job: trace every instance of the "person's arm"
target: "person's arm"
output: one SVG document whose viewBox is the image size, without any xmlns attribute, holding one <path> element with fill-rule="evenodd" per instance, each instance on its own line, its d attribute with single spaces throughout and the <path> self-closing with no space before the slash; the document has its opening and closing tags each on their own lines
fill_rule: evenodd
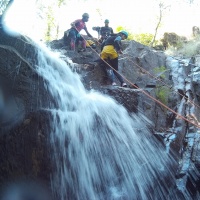
<svg viewBox="0 0 200 200">
<path fill-rule="evenodd" d="M 119 36 L 117 36 L 114 41 L 114 46 L 117 52 L 121 54 L 122 54 L 121 43 L 121 37 Z"/>
<path fill-rule="evenodd" d="M 101 45 L 101 51 L 102 51 L 105 45 L 105 40 Z"/>
<path fill-rule="evenodd" d="M 114 34 L 112 27 L 111 29 L 111 34 Z"/>
<path fill-rule="evenodd" d="M 93 37 L 92 36 L 88 31 L 86 25 L 84 29 L 85 31 L 89 37 Z"/>
</svg>

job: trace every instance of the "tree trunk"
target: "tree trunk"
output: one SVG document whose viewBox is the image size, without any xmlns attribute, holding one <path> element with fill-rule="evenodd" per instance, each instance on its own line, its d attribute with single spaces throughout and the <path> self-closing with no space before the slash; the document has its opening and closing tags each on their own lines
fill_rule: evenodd
<svg viewBox="0 0 200 200">
<path fill-rule="evenodd" d="M 150 47 L 154 47 L 152 46 L 154 45 L 157 34 L 159 26 L 161 22 L 162 18 L 162 11 L 160 6 L 160 11 L 159 20 L 156 27 L 154 36 L 151 43 L 150 42 Z"/>
</svg>

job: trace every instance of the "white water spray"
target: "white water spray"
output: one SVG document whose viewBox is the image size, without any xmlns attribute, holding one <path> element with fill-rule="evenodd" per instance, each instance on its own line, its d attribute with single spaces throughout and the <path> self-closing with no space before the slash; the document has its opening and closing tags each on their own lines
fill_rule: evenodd
<svg viewBox="0 0 200 200">
<path fill-rule="evenodd" d="M 130 116 L 125 109 L 111 98 L 94 91 L 89 92 L 85 90 L 78 75 L 72 72 L 66 64 L 53 55 L 46 57 L 41 50 L 38 59 L 40 63 L 37 69 L 39 74 L 46 79 L 48 83 L 47 87 L 56 100 L 59 107 L 58 109 L 50 108 L 53 118 L 51 126 L 51 140 L 54 152 L 52 158 L 56 166 L 56 172 L 52 176 L 52 189 L 57 199 L 66 200 L 115 200 L 124 199 L 129 200 L 136 199 L 140 199 L 144 200 L 148 199 L 166 199 L 169 192 L 174 183 L 174 173 L 172 169 L 175 163 L 156 140 L 145 125 L 146 121 L 144 116 L 135 114 Z"/>
</svg>

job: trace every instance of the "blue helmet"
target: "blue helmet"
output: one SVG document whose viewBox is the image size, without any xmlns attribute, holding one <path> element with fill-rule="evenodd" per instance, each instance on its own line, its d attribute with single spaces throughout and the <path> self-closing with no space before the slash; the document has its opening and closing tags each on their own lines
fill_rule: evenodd
<svg viewBox="0 0 200 200">
<path fill-rule="evenodd" d="M 128 32 L 123 30 L 118 33 L 120 33 L 126 36 L 127 39 L 128 37 Z"/>
</svg>

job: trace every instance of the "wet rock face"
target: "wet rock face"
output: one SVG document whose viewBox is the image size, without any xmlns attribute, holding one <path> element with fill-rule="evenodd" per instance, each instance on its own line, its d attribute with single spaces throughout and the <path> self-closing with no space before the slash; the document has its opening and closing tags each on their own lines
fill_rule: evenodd
<svg viewBox="0 0 200 200">
<path fill-rule="evenodd" d="M 6 181 L 16 179 L 21 177 L 25 177 L 40 178 L 44 180 L 49 180 L 49 176 L 51 172 L 51 164 L 49 141 L 49 121 L 50 117 L 49 113 L 36 111 L 26 116 L 21 124 L 16 126 L 9 131 L 5 134 L 0 136 L 0 160 L 1 164 L 0 169 L 0 185 Z"/>
<path fill-rule="evenodd" d="M 7 180 L 19 177 L 28 176 L 34 177 L 49 181 L 53 167 L 50 156 L 49 141 L 51 114 L 43 109 L 50 106 L 57 107 L 56 103 L 45 87 L 45 82 L 36 72 L 35 67 L 38 63 L 37 56 L 37 48 L 29 41 L 21 36 L 13 37 L 0 30 L 0 128 L 0 185 L 4 184 Z M 89 50 L 85 53 L 76 53 L 62 49 L 64 56 L 70 56 L 73 62 L 72 69 L 80 74 L 83 83 L 88 90 L 94 89 L 113 97 L 118 103 L 123 105 L 130 113 L 135 112 L 141 112 L 152 122 L 151 127 L 154 131 L 163 132 L 170 127 L 172 127 L 175 115 L 171 115 L 161 106 L 156 103 L 139 90 L 135 89 L 129 84 L 128 88 L 116 87 L 110 86 L 110 82 L 101 67 L 94 62 L 97 58 L 95 54 Z M 152 77 L 145 72 L 149 71 L 156 76 L 155 69 L 165 65 L 165 55 L 156 52 L 138 43 L 133 42 L 130 44 L 124 44 L 126 48 L 126 55 L 121 56 L 119 69 L 132 83 L 136 83 L 140 88 L 151 96 L 156 98 L 156 87 L 159 86 L 159 81 L 152 82 Z M 199 173 L 199 143 L 196 141 L 196 149 L 190 150 L 189 154 L 193 153 L 193 159 L 195 170 L 191 170 L 188 176 L 187 169 L 183 175 L 182 170 L 176 177 L 187 176 L 185 183 L 189 190 L 197 195 L 199 181 L 195 179 L 198 175 L 193 175 Z M 174 139 L 171 145 L 181 156 L 183 150 L 185 134 L 188 128 L 184 122 L 180 119 L 176 121 L 176 126 L 179 128 L 177 132 L 171 131 L 178 136 Z M 173 108 L 177 109 L 176 104 L 181 99 L 170 92 L 168 105 Z M 168 84 L 169 72 L 167 67 L 163 73 L 165 78 L 164 82 Z M 199 92 L 195 88 L 186 90 L 198 96 Z M 193 84 L 198 88 L 199 81 L 193 77 Z M 184 87 L 179 89 L 185 94 Z M 186 108 L 183 105 L 183 112 Z M 64 61 L 67 58 L 63 57 Z"/>
<path fill-rule="evenodd" d="M 48 107 L 49 104 L 55 103 L 53 99 L 49 94 L 45 88 L 45 82 L 36 72 L 34 68 L 37 63 L 37 52 L 36 48 L 29 43 L 27 43 L 22 41 L 26 39 L 20 36 L 16 38 L 6 35 L 6 33 L 1 30 L 0 47 L 0 107 L 1 111 L 0 118 L 0 133 L 3 134 L 10 129 L 16 125 L 22 122 L 23 120 L 29 113 L 42 108 Z"/>
<path fill-rule="evenodd" d="M 138 111 L 138 92 L 136 90 L 130 89 L 126 89 L 119 87 L 112 87 L 107 86 L 109 87 L 101 88 L 100 90 L 102 93 L 110 96 L 114 98 L 117 102 L 125 107 L 128 111 L 129 112 L 137 113 Z"/>
<path fill-rule="evenodd" d="M 158 81 L 161 74 L 164 78 L 163 82 L 168 83 L 170 82 L 169 77 L 170 70 L 166 67 L 166 57 L 163 53 L 154 51 L 148 47 L 134 41 L 128 41 L 124 42 L 123 41 L 124 55 L 119 57 L 119 72 L 128 79 L 124 81 L 127 83 L 129 89 L 126 89 L 118 87 L 112 87 L 104 68 L 103 65 L 96 62 L 91 62 L 91 57 L 92 56 L 88 57 L 89 53 L 94 56 L 93 61 L 97 60 L 95 53 L 89 49 L 87 51 L 88 55 L 83 53 L 81 54 L 77 54 L 78 57 L 75 59 L 85 56 L 85 60 L 82 64 L 76 65 L 77 71 L 81 76 L 83 84 L 88 90 L 93 89 L 98 90 L 111 96 L 115 98 L 119 103 L 124 105 L 129 112 L 134 112 L 140 110 L 153 124 L 155 130 L 160 131 L 166 130 L 168 127 L 168 117 L 166 109 L 164 109 L 152 99 L 151 99 L 145 94 L 146 93 L 156 99 L 157 86 L 164 85 Z M 140 91 L 136 89 L 137 87 L 142 88 L 145 93 Z M 68 52 L 63 52 L 65 56 L 69 56 Z M 116 80 L 119 87 L 120 85 L 119 80 Z M 162 66 L 163 70 L 161 72 L 159 71 Z M 153 77 L 157 77 L 157 81 L 155 78 L 155 81 Z M 130 84 L 136 84 L 136 87 Z M 53 44 L 55 45 L 55 40 Z M 84 64 L 86 62 L 89 64 Z M 79 63 L 81 62 L 80 58 Z"/>
<path fill-rule="evenodd" d="M 0 169 L 0 188 L 6 181 L 16 179 L 19 177 L 31 177 L 49 181 L 52 168 L 51 164 L 49 140 L 50 128 L 50 121 L 51 117 L 50 113 L 44 110 L 44 108 L 49 108 L 49 105 L 56 107 L 56 103 L 45 87 L 45 81 L 36 72 L 35 67 L 37 64 L 37 49 L 31 41 L 21 36 L 16 37 L 7 35 L 4 31 L 0 29 L 0 111 L 0 160 L 1 164 Z"/>
<path fill-rule="evenodd" d="M 7 35 L 4 31 L 0 30 L 1 37 L 0 38 L 0 118 L 0 160 L 1 164 L 0 169 L 0 184 L 3 185 L 5 181 L 24 176 L 36 177 L 49 182 L 51 173 L 53 169 L 53 165 L 51 162 L 51 149 L 49 149 L 50 128 L 51 114 L 42 109 L 50 107 L 56 107 L 56 103 L 45 87 L 45 82 L 36 72 L 35 67 L 38 63 L 37 53 L 37 49 L 31 41 L 21 36 L 14 37 Z M 82 64 L 76 68 L 82 76 L 83 82 L 87 89 L 96 89 L 115 98 L 117 102 L 125 106 L 129 112 L 138 112 L 139 107 L 145 112 L 148 117 L 152 117 L 152 112 L 156 105 L 144 98 L 139 91 L 128 88 L 114 87 L 110 86 L 105 81 L 105 75 L 101 68 L 90 61 L 97 58 L 91 54 L 86 54 L 82 53 L 77 55 L 83 57 L 85 62 L 90 64 Z M 152 88 L 151 94 L 155 93 Z M 73 59 L 78 59 L 78 56 Z"/>
<path fill-rule="evenodd" d="M 199 148 L 199 141 L 195 135 L 187 138 L 190 132 L 197 134 L 194 126 L 189 124 L 181 118 L 177 118 L 175 114 L 164 108 L 148 97 L 142 92 L 136 89 L 129 84 L 129 88 L 125 89 L 120 87 L 111 87 L 108 79 L 101 66 L 86 59 L 84 62 L 80 59 L 76 57 L 80 64 L 76 65 L 78 73 L 81 75 L 83 83 L 88 90 L 93 89 L 98 90 L 103 93 L 113 97 L 119 103 L 123 105 L 130 112 L 142 112 L 152 123 L 153 130 L 163 136 L 158 138 L 164 143 L 169 151 L 174 151 L 178 160 L 180 160 L 179 169 L 177 172 L 177 184 L 178 188 L 173 189 L 170 195 L 172 199 L 191 199 L 191 196 L 197 199 L 199 198 Z M 163 103 L 174 110 L 179 112 L 182 116 L 186 116 L 195 123 L 199 118 L 199 110 L 188 103 L 188 99 L 192 101 L 199 102 L 199 68 L 190 65 L 195 63 L 191 61 L 189 65 L 186 66 L 182 61 L 175 60 L 168 58 L 166 64 L 166 57 L 163 53 L 155 51 L 134 41 L 128 43 L 124 42 L 125 54 L 119 58 L 119 71 L 133 83 L 135 83 L 149 95 L 161 101 L 160 97 L 165 97 L 164 102 Z M 157 94 L 159 88 L 162 92 L 164 91 L 165 96 L 160 96 Z M 163 83 L 170 86 L 168 94 L 167 91 Z M 158 73 L 155 72 L 163 65 L 163 70 Z M 196 73 L 191 75 L 192 70 L 195 70 Z M 87 65 L 83 64 L 87 61 Z M 171 62 L 169 65 L 169 59 Z"/>
</svg>

